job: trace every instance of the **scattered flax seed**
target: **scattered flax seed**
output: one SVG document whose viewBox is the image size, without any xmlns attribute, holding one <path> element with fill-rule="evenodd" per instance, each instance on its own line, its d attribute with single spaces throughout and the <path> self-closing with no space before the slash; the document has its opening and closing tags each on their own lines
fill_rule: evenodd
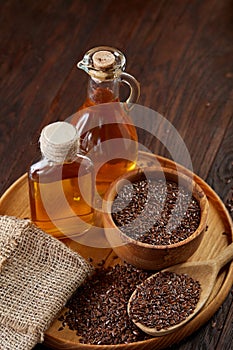
<svg viewBox="0 0 233 350">
<path fill-rule="evenodd" d="M 213 329 L 214 328 L 215 328 L 217 324 L 214 320 L 211 325 Z"/>
<path fill-rule="evenodd" d="M 230 234 L 224 231 L 223 233 L 222 231 L 222 235 L 227 236 L 231 237 L 230 236 Z"/>
<path fill-rule="evenodd" d="M 228 198 L 226 202 L 226 207 L 229 212 L 229 213 L 233 219 L 233 192 L 232 190 L 231 198 Z"/>
<path fill-rule="evenodd" d="M 144 333 L 133 323 L 132 318 L 138 317 L 141 323 L 145 320 L 146 324 L 154 326 L 156 324 L 159 329 L 179 322 L 192 313 L 199 298 L 200 288 L 199 283 L 194 281 L 187 275 L 179 275 L 172 273 L 159 273 L 159 277 L 149 283 L 145 281 L 151 274 L 151 272 L 145 271 L 125 263 L 123 266 L 118 264 L 113 267 L 103 268 L 98 268 L 93 275 L 88 278 L 82 286 L 81 285 L 65 306 L 69 309 L 59 319 L 63 325 L 76 332 L 81 338 L 80 342 L 84 344 L 108 345 L 125 344 L 141 341 L 152 337 Z M 133 304 L 130 317 L 127 312 L 127 306 L 129 298 L 137 286 L 141 285 L 143 281 L 143 298 L 136 299 Z M 148 299 L 150 304 L 146 306 Z M 141 293 L 139 286 L 138 293 Z"/>
<path fill-rule="evenodd" d="M 97 266 L 101 267 L 105 264 L 105 260 L 102 259 L 97 265 Z"/>
<path fill-rule="evenodd" d="M 136 293 L 132 301 L 130 311 L 130 318 L 150 328 L 156 328 L 156 330 L 166 329 L 179 323 L 186 319 L 189 315 L 193 313 L 200 297 L 200 285 L 198 281 L 194 281 L 191 277 L 186 274 L 178 274 L 168 271 L 166 272 L 160 272 L 150 279 L 146 281 L 141 285 L 137 287 Z"/>
<path fill-rule="evenodd" d="M 60 319 L 65 322 L 70 329 L 76 331 L 77 335 L 81 337 L 81 343 L 103 345 L 125 344 L 139 341 L 151 338 L 137 328 L 129 318 L 127 311 L 127 304 L 130 297 L 137 285 L 143 282 L 151 273 L 138 269 L 128 264 L 120 265 L 119 264 L 113 267 L 96 269 L 94 275 L 87 279 L 83 285 L 77 289 L 76 293 L 72 297 L 67 304 L 68 311 Z"/>
</svg>

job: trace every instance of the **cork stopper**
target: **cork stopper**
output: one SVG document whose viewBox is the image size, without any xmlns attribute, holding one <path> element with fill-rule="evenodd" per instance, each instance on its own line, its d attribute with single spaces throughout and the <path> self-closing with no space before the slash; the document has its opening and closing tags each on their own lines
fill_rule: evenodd
<svg viewBox="0 0 233 350">
<path fill-rule="evenodd" d="M 77 67 L 83 70 L 87 73 L 94 79 L 101 81 L 105 81 L 112 80 L 116 78 L 120 77 L 125 68 L 126 61 L 125 57 L 122 52 L 115 48 L 107 46 L 98 46 L 86 52 L 82 60 L 77 63 Z"/>
<path fill-rule="evenodd" d="M 92 56 L 94 67 L 97 69 L 102 69 L 104 70 L 113 67 L 113 66 L 115 62 L 115 56 L 110 51 L 106 51 L 102 50 L 100 51 L 96 51 L 98 52 L 94 53 L 93 58 Z"/>
<path fill-rule="evenodd" d="M 73 159 L 76 155 L 78 150 L 78 134 L 76 128 L 72 125 L 66 122 L 56 122 L 46 126 L 42 131 L 39 142 L 40 142 L 40 148 L 43 155 L 48 159 L 52 161 L 60 163 L 66 161 Z"/>
</svg>

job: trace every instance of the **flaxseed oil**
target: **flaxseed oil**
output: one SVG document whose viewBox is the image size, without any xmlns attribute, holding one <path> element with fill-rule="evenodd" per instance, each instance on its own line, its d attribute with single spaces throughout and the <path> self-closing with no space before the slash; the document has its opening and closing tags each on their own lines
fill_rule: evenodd
<svg viewBox="0 0 233 350">
<path fill-rule="evenodd" d="M 91 228 L 94 222 L 94 202 L 95 198 L 94 173 L 94 167 L 92 161 L 87 157 L 79 153 L 79 142 L 76 128 L 70 124 L 65 122 L 56 122 L 46 126 L 42 131 L 40 138 L 40 147 L 42 155 L 41 160 L 31 166 L 28 172 L 29 194 L 32 221 L 43 230 L 57 238 L 64 238 L 82 234 Z"/>
<path fill-rule="evenodd" d="M 33 222 L 43 230 L 58 238 L 82 234 L 87 229 L 89 225 L 93 225 L 94 215 L 93 203 L 94 193 L 94 189 L 90 185 L 93 181 L 91 172 L 84 169 L 83 165 L 80 173 L 80 163 L 65 164 L 52 166 L 45 160 L 43 160 L 33 166 L 29 175 L 29 185 L 31 212 L 31 218 Z"/>
</svg>

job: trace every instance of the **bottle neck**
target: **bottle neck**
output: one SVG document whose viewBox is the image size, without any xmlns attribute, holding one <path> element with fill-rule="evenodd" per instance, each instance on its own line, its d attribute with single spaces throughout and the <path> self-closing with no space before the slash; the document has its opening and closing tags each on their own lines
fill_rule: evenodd
<svg viewBox="0 0 233 350">
<path fill-rule="evenodd" d="M 78 142 L 79 144 L 78 136 L 76 128 L 72 125 L 68 123 L 64 122 L 56 122 L 46 126 L 42 131 L 40 137 L 40 147 L 42 155 L 49 160 L 56 163 L 60 163 L 72 160 L 76 156 L 78 149 Z"/>
<path fill-rule="evenodd" d="M 71 163 L 75 161 L 77 157 L 78 151 L 77 147 L 78 146 L 74 145 L 67 149 L 64 147 L 63 149 L 57 147 L 55 150 L 52 146 L 49 150 L 48 145 L 46 149 L 46 150 L 41 151 L 42 157 L 42 159 L 44 159 L 48 161 L 49 162 L 56 164 Z"/>
<path fill-rule="evenodd" d="M 94 105 L 103 103 L 114 102 L 118 102 L 119 100 L 119 79 L 115 79 L 106 81 L 102 81 L 94 79 L 91 77 L 89 77 L 87 97 L 87 100 L 89 100 L 90 105 Z"/>
</svg>

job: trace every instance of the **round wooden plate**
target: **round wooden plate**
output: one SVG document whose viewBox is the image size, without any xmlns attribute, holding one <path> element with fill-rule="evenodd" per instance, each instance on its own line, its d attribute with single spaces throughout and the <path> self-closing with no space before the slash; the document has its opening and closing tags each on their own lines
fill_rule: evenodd
<svg viewBox="0 0 233 350">
<path fill-rule="evenodd" d="M 233 283 L 233 262 L 222 269 L 217 279 L 215 287 L 207 303 L 197 316 L 184 326 L 174 333 L 161 337 L 157 337 L 144 341 L 127 344 L 109 345 L 87 345 L 79 343 L 79 338 L 75 333 L 66 328 L 62 331 L 58 331 L 61 325 L 57 318 L 45 334 L 45 344 L 49 347 L 57 350 L 62 349 L 113 350 L 117 349 L 126 350 L 149 350 L 162 349 L 180 341 L 192 333 L 209 320 L 222 304 L 227 296 Z M 208 229 L 199 248 L 189 260 L 206 260 L 216 257 L 228 245 L 233 241 L 233 231 L 232 222 L 227 210 L 218 196 L 202 179 L 185 168 L 168 159 L 147 153 L 141 152 L 139 158 L 138 164 L 142 166 L 150 166 L 158 164 L 158 160 L 161 165 L 172 168 L 176 168 L 186 174 L 194 177 L 195 181 L 203 188 L 209 200 L 210 209 L 208 221 Z M 0 215 L 11 215 L 23 218 L 30 217 L 27 178 L 26 174 L 20 178 L 5 192 L 0 201 Z M 86 258 L 91 257 L 95 266 L 104 260 L 105 262 L 104 266 L 112 266 L 121 261 L 116 257 L 114 252 L 109 248 L 99 248 L 89 247 L 71 240 L 65 238 L 64 242 L 71 248 L 77 251 Z"/>
</svg>

